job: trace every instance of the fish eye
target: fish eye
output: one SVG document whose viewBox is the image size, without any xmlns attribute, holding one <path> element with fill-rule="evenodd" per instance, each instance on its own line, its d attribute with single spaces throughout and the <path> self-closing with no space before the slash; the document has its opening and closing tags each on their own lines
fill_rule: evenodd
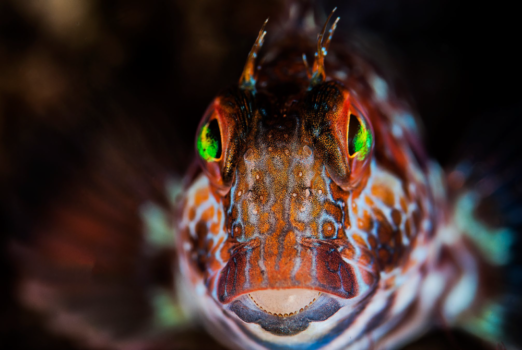
<svg viewBox="0 0 522 350">
<path fill-rule="evenodd" d="M 354 114 L 350 114 L 349 121 L 348 143 L 349 153 L 351 158 L 356 157 L 359 161 L 365 160 L 368 156 L 371 148 L 373 136 L 371 130 L 363 119 Z"/>
<path fill-rule="evenodd" d="M 222 152 L 222 147 L 221 132 L 219 123 L 217 119 L 212 119 L 202 126 L 198 135 L 197 140 L 197 150 L 199 154 L 205 161 L 209 162 L 213 162 L 217 161 L 221 158 Z"/>
</svg>

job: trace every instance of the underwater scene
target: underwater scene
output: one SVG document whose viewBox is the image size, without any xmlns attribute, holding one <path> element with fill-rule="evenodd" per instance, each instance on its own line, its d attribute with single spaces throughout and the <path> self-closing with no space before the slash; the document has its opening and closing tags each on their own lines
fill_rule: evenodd
<svg viewBox="0 0 522 350">
<path fill-rule="evenodd" d="M 469 1 L 409 0 L 334 1 L 292 0 L 242 1 L 224 0 L 162 1 L 4 0 L 0 5 L 0 177 L 1 267 L 0 349 L 121 349 L 125 350 L 226 349 L 456 349 L 522 349 L 522 293 L 522 116 L 518 13 L 508 2 L 480 6 Z"/>
</svg>

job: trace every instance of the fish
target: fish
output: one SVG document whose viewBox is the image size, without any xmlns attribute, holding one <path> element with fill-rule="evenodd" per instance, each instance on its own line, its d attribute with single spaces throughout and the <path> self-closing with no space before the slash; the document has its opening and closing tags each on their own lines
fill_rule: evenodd
<svg viewBox="0 0 522 350">
<path fill-rule="evenodd" d="M 497 233 L 462 222 L 468 218 L 474 223 L 472 211 L 464 214 L 465 201 L 471 205 L 479 201 L 473 193 L 452 192 L 451 181 L 463 174 L 456 171 L 449 180 L 442 168 L 428 156 L 423 146 L 420 123 L 413 108 L 396 94 L 379 71 L 355 51 L 343 45 L 330 45 L 340 17 L 330 25 L 333 9 L 315 43 L 297 31 L 285 33 L 285 38 L 271 43 L 257 63 L 257 57 L 266 35 L 265 22 L 250 53 L 238 84 L 222 91 L 211 103 L 203 117 L 196 135 L 196 147 L 200 172 L 187 187 L 180 213 L 178 251 L 183 282 L 197 298 L 197 308 L 211 334 L 230 348 L 267 349 L 390 349 L 404 345 L 434 325 L 434 320 L 452 326 L 465 324 L 490 296 L 485 291 L 484 265 L 504 265 L 512 231 Z M 497 243 L 487 247 L 489 261 L 475 251 L 480 230 L 488 237 L 495 236 Z M 309 65 L 306 53 L 315 51 L 313 63 Z M 501 252 L 491 253 L 492 246 L 499 248 Z"/>
<path fill-rule="evenodd" d="M 515 313 L 520 294 L 520 268 L 513 262 L 518 242 L 515 225 L 487 222 L 489 207 L 502 180 L 492 181 L 490 170 L 479 169 L 472 158 L 461 158 L 451 169 L 444 169 L 425 152 L 421 120 L 411 103 L 394 86 L 384 70 L 356 44 L 334 35 L 341 18 L 332 19 L 335 8 L 320 29 L 312 25 L 314 16 L 295 10 L 275 38 L 269 39 L 269 22 L 264 22 L 237 83 L 224 89 L 211 101 L 195 133 L 195 159 L 183 178 L 174 175 L 167 156 L 142 138 L 143 128 L 123 120 L 116 130 L 125 129 L 126 135 L 100 132 L 86 168 L 81 170 L 50 202 L 28 239 L 14 241 L 10 249 L 20 275 L 18 286 L 21 303 L 47 316 L 49 329 L 82 342 L 84 348 L 145 349 L 219 348 L 203 333 L 189 334 L 201 325 L 221 346 L 234 349 L 397 349 L 436 327 L 461 328 L 501 348 L 517 349 Z"/>
</svg>

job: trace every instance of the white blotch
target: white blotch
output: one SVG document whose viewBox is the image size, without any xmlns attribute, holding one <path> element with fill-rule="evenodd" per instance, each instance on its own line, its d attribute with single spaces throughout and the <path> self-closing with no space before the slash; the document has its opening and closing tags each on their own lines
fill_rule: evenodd
<svg viewBox="0 0 522 350">
<path fill-rule="evenodd" d="M 422 276 L 419 274 L 411 274 L 411 277 L 407 279 L 403 282 L 398 279 L 396 280 L 398 284 L 401 283 L 401 287 L 398 293 L 396 293 L 396 297 L 395 304 L 393 308 L 396 315 L 406 309 L 414 300 L 417 296 L 422 280 Z"/>
<path fill-rule="evenodd" d="M 483 253 L 483 257 L 493 264 L 500 265 L 507 264 L 511 258 L 509 252 L 515 236 L 513 231 L 506 227 L 492 228 L 482 223 L 474 214 L 480 199 L 476 192 L 468 192 L 461 196 L 457 201 L 455 216 L 455 223 L 459 231 L 463 232 L 472 239 Z"/>
<path fill-rule="evenodd" d="M 335 74 L 336 78 L 340 80 L 344 80 L 347 79 L 348 76 L 347 75 L 344 71 L 339 71 L 335 72 Z"/>
<path fill-rule="evenodd" d="M 376 99 L 382 101 L 386 100 L 388 97 L 388 86 L 386 82 L 381 78 L 375 75 L 374 75 L 370 81 L 370 83 L 373 89 L 376 96 Z"/>
<path fill-rule="evenodd" d="M 195 289 L 196 289 L 196 291 L 197 295 L 202 296 L 206 295 L 206 287 L 202 284 L 198 284 Z"/>
<path fill-rule="evenodd" d="M 149 245 L 156 247 L 166 247 L 174 245 L 175 239 L 173 226 L 170 220 L 168 213 L 160 207 L 152 202 L 149 202 L 142 205 L 140 209 L 140 213 L 145 227 L 144 228 L 146 240 Z"/>
<path fill-rule="evenodd" d="M 402 131 L 401 127 L 397 124 L 394 124 L 392 127 L 392 134 L 397 138 L 401 138 L 403 134 Z"/>
<path fill-rule="evenodd" d="M 446 285 L 445 276 L 435 272 L 427 276 L 425 280 L 420 293 L 418 294 L 422 296 L 422 307 L 426 309 L 431 309 L 433 305 L 442 293 L 444 290 L 444 286 Z"/>
<path fill-rule="evenodd" d="M 178 198 L 183 192 L 183 183 L 181 179 L 177 178 L 172 178 L 168 180 L 167 179 L 166 189 L 167 187 L 167 192 L 169 196 L 169 199 L 171 203 L 176 203 L 178 199 Z"/>
<path fill-rule="evenodd" d="M 161 328 L 168 328 L 177 326 L 182 324 L 187 321 L 186 316 L 180 306 L 169 292 L 160 289 L 156 289 L 152 294 L 152 305 L 153 309 L 154 323 Z"/>
<path fill-rule="evenodd" d="M 477 279 L 477 275 L 465 274 L 451 292 L 447 298 L 444 307 L 444 314 L 447 320 L 452 320 L 468 308 L 474 299 L 476 292 L 478 283 Z"/>
</svg>

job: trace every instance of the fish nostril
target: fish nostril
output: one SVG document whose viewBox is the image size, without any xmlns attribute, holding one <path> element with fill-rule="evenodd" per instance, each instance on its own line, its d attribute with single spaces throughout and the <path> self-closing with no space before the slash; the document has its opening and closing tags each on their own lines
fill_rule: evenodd
<svg viewBox="0 0 522 350">
<path fill-rule="evenodd" d="M 303 148 L 304 155 L 307 157 L 311 156 L 312 154 L 312 150 L 309 146 L 305 145 Z"/>
<path fill-rule="evenodd" d="M 254 157 L 254 153 L 252 149 L 250 147 L 244 154 L 244 159 L 247 161 L 253 161 Z"/>
<path fill-rule="evenodd" d="M 311 305 L 317 300 L 321 293 L 317 291 L 313 290 L 298 288 L 293 289 L 272 289 L 253 292 L 249 294 L 250 299 L 262 310 L 270 314 L 282 317 L 288 317 L 303 311 Z"/>
</svg>

